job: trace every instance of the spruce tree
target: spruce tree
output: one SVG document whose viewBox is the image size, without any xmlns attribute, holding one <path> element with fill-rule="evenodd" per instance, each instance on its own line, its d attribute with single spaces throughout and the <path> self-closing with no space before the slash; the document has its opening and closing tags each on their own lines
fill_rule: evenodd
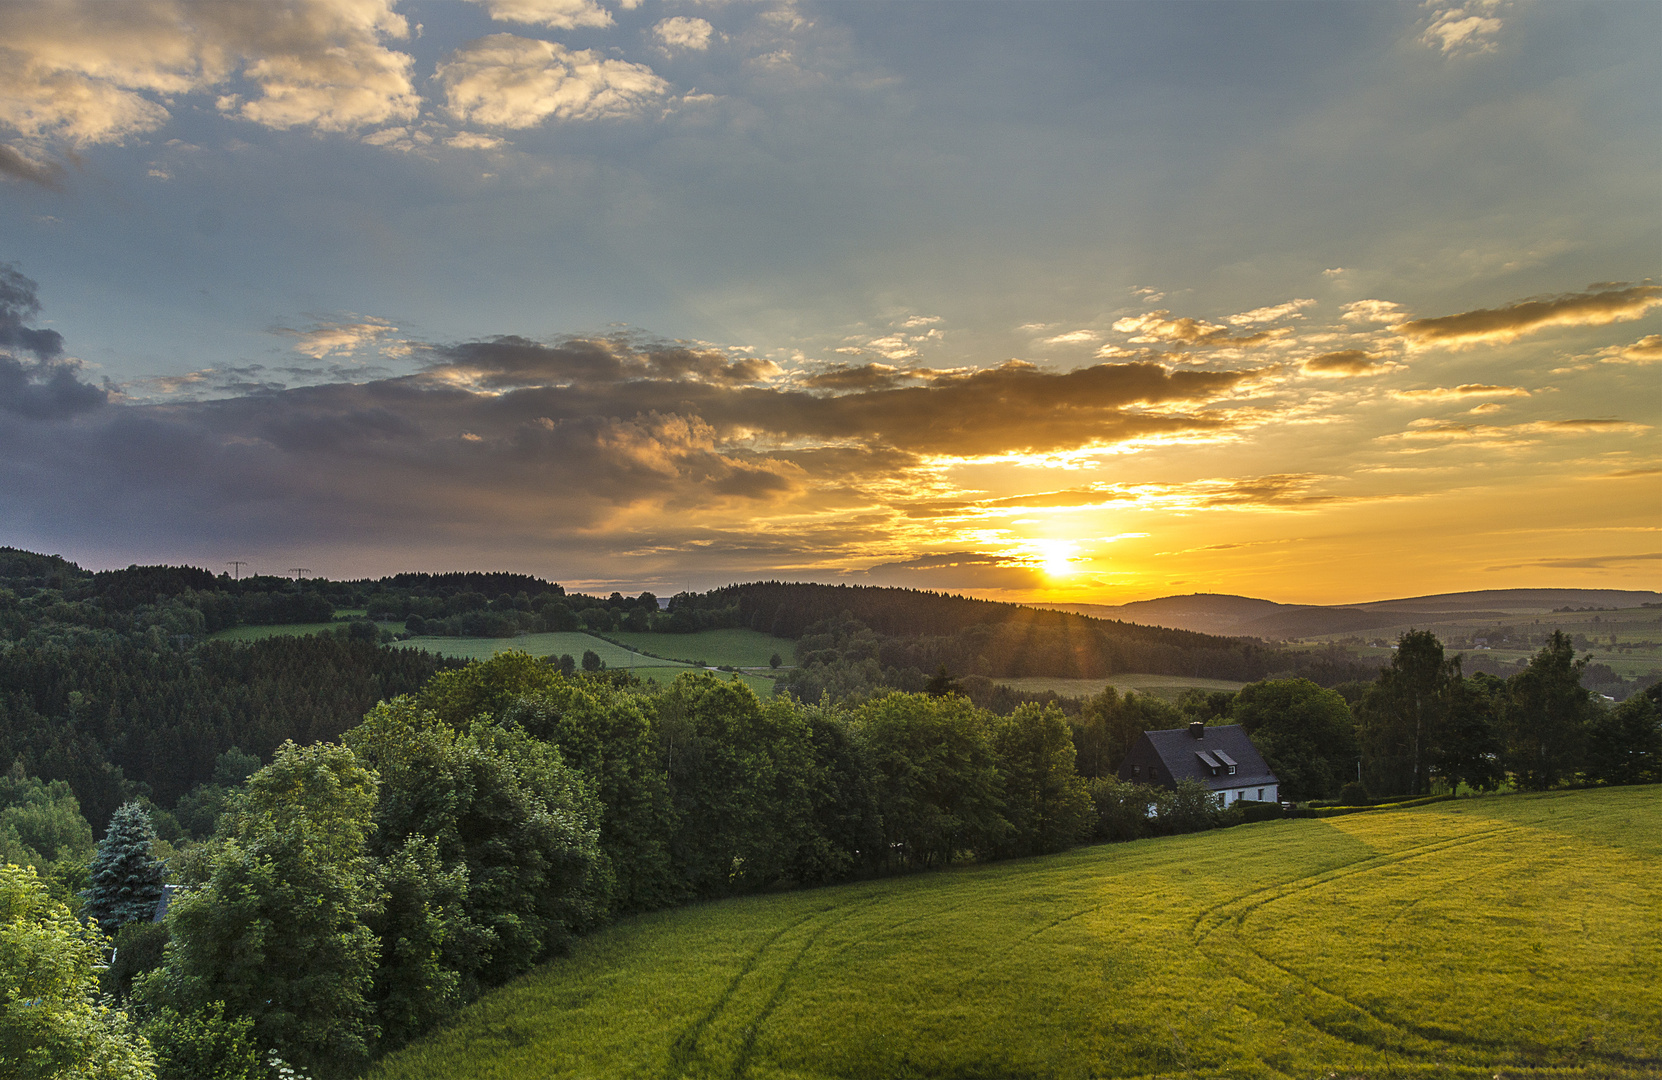
<svg viewBox="0 0 1662 1080">
<path fill-rule="evenodd" d="M 163 890 L 165 866 L 151 854 L 156 837 L 148 812 L 136 802 L 129 802 L 117 809 L 90 865 L 90 885 L 82 894 L 85 914 L 97 920 L 103 931 L 112 934 L 126 923 L 151 918 Z"/>
</svg>

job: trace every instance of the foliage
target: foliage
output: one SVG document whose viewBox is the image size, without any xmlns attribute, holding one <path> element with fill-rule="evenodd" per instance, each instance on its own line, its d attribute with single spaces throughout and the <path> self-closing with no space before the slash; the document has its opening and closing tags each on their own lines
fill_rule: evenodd
<svg viewBox="0 0 1662 1080">
<path fill-rule="evenodd" d="M 135 978 L 159 967 L 163 960 L 168 934 L 165 922 L 138 920 L 126 924 L 117 931 L 112 942 L 112 954 L 108 967 L 100 976 L 100 985 L 103 992 L 118 1000 L 123 1000 L 128 997 Z"/>
<path fill-rule="evenodd" d="M 1460 679 L 1459 658 L 1445 658 L 1443 646 L 1431 631 L 1415 631 L 1402 634 L 1391 662 L 1363 698 L 1357 709 L 1358 727 L 1367 756 L 1372 788 L 1396 793 L 1419 794 L 1425 790 L 1434 756 L 1433 749 L 1448 714 L 1450 690 Z"/>
<path fill-rule="evenodd" d="M 1553 786 L 1579 766 L 1587 722 L 1591 717 L 1590 693 L 1580 685 L 1580 674 L 1588 660 L 1576 659 L 1570 638 L 1555 630 L 1547 645 L 1534 655 L 1526 669 L 1508 681 L 1509 699 L 1506 709 L 1507 765 L 1521 787 L 1538 790 Z"/>
<path fill-rule="evenodd" d="M 135 1033 L 123 1012 L 97 1003 L 98 981 L 94 969 L 104 950 L 103 938 L 90 923 L 78 923 L 65 905 L 52 899 L 34 869 L 0 864 L 0 1075 L 41 1080 L 146 1080 L 155 1076 L 153 1057 L 146 1041 Z"/>
<path fill-rule="evenodd" d="M 1138 839 L 1152 835 L 1153 825 L 1150 810 L 1157 805 L 1158 794 L 1155 788 L 1120 780 L 1110 775 L 1088 780 L 1088 790 L 1096 812 L 1094 834 L 1097 839 L 1120 842 Z"/>
<path fill-rule="evenodd" d="M 687 891 L 676 876 L 668 850 L 679 821 L 670 801 L 668 776 L 659 762 L 656 736 L 637 696 L 591 681 L 555 680 L 509 707 L 502 716 L 504 726 L 518 726 L 537 739 L 557 747 L 563 760 L 589 778 L 602 808 L 599 836 L 601 848 L 610 860 L 616 879 L 615 906 L 619 911 L 630 912 L 665 906 L 685 898 Z"/>
<path fill-rule="evenodd" d="M 761 702 L 737 677 L 725 682 L 708 673 L 680 675 L 668 689 L 652 699 L 653 720 L 678 826 L 669 849 L 677 874 L 697 896 L 712 896 L 791 883 L 804 846 L 813 844 L 814 795 L 824 784 L 811 744 L 811 730 L 800 712 L 788 701 Z"/>
<path fill-rule="evenodd" d="M 854 732 L 872 766 L 876 797 L 884 831 L 885 862 L 891 866 L 930 866 L 948 863 L 962 853 L 991 855 L 1004 844 L 1012 828 L 1004 815 L 1005 795 L 991 736 L 991 717 L 960 696 L 934 697 L 891 693 L 863 704 L 852 715 Z"/>
<path fill-rule="evenodd" d="M 224 1001 L 212 1001 L 195 1012 L 186 1014 L 165 1006 L 150 1010 L 142 1025 L 143 1031 L 153 1047 L 158 1060 L 157 1080 L 265 1080 L 268 1074 L 255 1043 L 252 1018 L 226 1015 Z"/>
<path fill-rule="evenodd" d="M 371 994 L 378 952 L 376 938 L 366 922 L 380 903 L 365 845 L 376 800 L 375 777 L 347 748 L 323 744 L 303 748 L 290 743 L 249 780 L 248 795 L 216 843 L 204 877 L 172 900 L 166 915 L 171 942 L 163 968 L 139 979 L 134 992 L 143 1005 L 173 1009 L 182 1016 L 200 1016 L 215 1002 L 223 1002 L 230 1016 L 251 1018 L 257 1043 L 319 1078 L 348 1075 L 367 1060 L 374 1035 Z"/>
<path fill-rule="evenodd" d="M 993 745 L 999 759 L 1005 799 L 1005 814 L 1011 825 L 1006 851 L 1021 855 L 1047 854 L 1069 848 L 1089 837 L 1095 828 L 1097 814 L 1088 789 L 1075 770 L 1076 755 L 1068 726 L 1059 710 L 1028 705 L 1018 709 L 994 728 Z"/>
<path fill-rule="evenodd" d="M 571 936 L 595 925 L 605 916 L 613 885 L 610 864 L 597 842 L 600 811 L 586 780 L 564 764 L 557 750 L 520 730 L 481 723 L 462 735 L 407 697 L 380 705 L 344 738 L 379 780 L 371 850 L 379 859 L 437 868 L 458 877 L 449 883 L 434 882 L 435 894 L 421 899 L 415 889 L 405 906 L 413 916 L 425 911 L 438 922 L 399 931 L 414 942 L 442 933 L 445 969 L 458 972 L 460 993 L 470 996 L 474 981 L 499 982 L 564 949 Z M 431 853 L 408 847 L 411 840 L 432 843 Z"/>
<path fill-rule="evenodd" d="M 135 802 L 125 804 L 116 811 L 91 863 L 89 886 L 83 894 L 84 914 L 95 919 L 106 934 L 113 934 L 122 926 L 133 921 L 152 918 L 166 878 L 166 867 L 153 853 L 156 837 L 149 815 L 142 806 Z"/>
<path fill-rule="evenodd" d="M 1291 802 L 1330 797 L 1353 771 L 1359 755 L 1350 709 L 1341 695 L 1301 678 L 1250 683 L 1233 697 L 1230 716 L 1244 728 L 1278 780 L 1280 795 Z"/>
<path fill-rule="evenodd" d="M 1098 695 L 1086 701 L 1079 715 L 1072 719 L 1072 738 L 1078 754 L 1077 768 L 1082 777 L 1114 777 L 1127 753 L 1145 731 L 1169 729 L 1186 726 L 1189 719 L 1174 706 L 1148 694 L 1127 693 L 1122 695 L 1112 686 L 1108 686 Z"/>
<path fill-rule="evenodd" d="M 0 777 L 0 862 L 33 867 L 44 876 L 53 897 L 76 906 L 79 902 L 79 891 L 84 884 L 85 864 L 94 852 L 92 829 L 80 813 L 80 805 L 67 784 L 61 781 L 45 782 L 25 774 L 21 762 L 15 762 L 9 772 Z"/>
<path fill-rule="evenodd" d="M 1662 711 L 1650 696 L 1640 693 L 1632 695 L 1612 709 L 1595 711 L 1587 731 L 1587 772 L 1591 778 L 1610 784 L 1632 784 L 1662 781 Z"/>
</svg>

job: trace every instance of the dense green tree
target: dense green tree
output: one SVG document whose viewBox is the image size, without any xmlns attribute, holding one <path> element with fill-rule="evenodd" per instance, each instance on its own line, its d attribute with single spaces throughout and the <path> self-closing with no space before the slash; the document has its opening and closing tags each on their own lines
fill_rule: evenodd
<svg viewBox="0 0 1662 1080">
<path fill-rule="evenodd" d="M 1121 694 L 1110 684 L 1099 694 L 1087 700 L 1079 716 L 1071 720 L 1073 741 L 1077 752 L 1077 771 L 1084 777 L 1104 777 L 1116 775 L 1121 762 L 1143 732 L 1186 726 L 1190 719 L 1175 707 L 1150 695 L 1131 693 Z"/>
<path fill-rule="evenodd" d="M 533 737 L 558 747 L 563 760 L 589 778 L 601 804 L 600 841 L 617 877 L 616 907 L 621 911 L 636 911 L 664 906 L 685 899 L 685 886 L 677 879 L 668 850 L 679 821 L 670 800 L 668 778 L 658 759 L 657 741 L 638 697 L 591 680 L 566 680 L 562 678 L 517 701 L 503 712 L 502 723 L 520 726 Z"/>
<path fill-rule="evenodd" d="M 1457 680 L 1450 684 L 1443 724 L 1433 755 L 1433 766 L 1438 776 L 1448 783 L 1451 791 L 1463 783 L 1473 790 L 1484 791 L 1496 789 L 1505 779 L 1502 764 L 1503 747 L 1499 737 L 1500 721 L 1505 705 L 1506 689 L 1498 679 L 1480 673 L 1468 679 Z"/>
<path fill-rule="evenodd" d="M 584 651 L 581 661 L 582 670 L 586 672 L 597 672 L 604 668 L 604 662 L 593 649 Z"/>
<path fill-rule="evenodd" d="M 1244 728 L 1278 779 L 1281 798 L 1293 801 L 1330 798 L 1347 779 L 1354 778 L 1359 752 L 1351 710 L 1341 695 L 1304 679 L 1281 679 L 1251 683 L 1234 696 L 1230 716 Z"/>
<path fill-rule="evenodd" d="M 134 1032 L 123 1011 L 98 1003 L 98 979 L 94 970 L 104 951 L 103 937 L 90 924 L 78 922 L 65 905 L 51 898 L 46 887 L 32 868 L 0 863 L 0 1076 L 31 1080 L 149 1080 L 155 1076 L 154 1059 L 147 1042 Z"/>
<path fill-rule="evenodd" d="M 1580 674 L 1588 659 L 1576 659 L 1571 639 L 1556 629 L 1546 645 L 1532 657 L 1528 666 L 1508 681 L 1509 700 L 1505 712 L 1507 766 L 1521 788 L 1542 789 L 1552 786 L 1579 768 L 1592 707 L 1589 691 L 1580 685 Z"/>
<path fill-rule="evenodd" d="M 214 1000 L 192 1013 L 182 1013 L 168 1005 L 148 1008 L 141 1028 L 156 1054 L 158 1080 L 268 1080 L 272 1073 L 256 1045 L 253 1020 L 246 1016 L 227 1015 L 224 1002 Z"/>
<path fill-rule="evenodd" d="M 1662 711 L 1650 697 L 1643 693 L 1635 693 L 1612 709 L 1595 709 L 1587 731 L 1586 771 L 1590 778 L 1611 784 L 1630 784 L 1662 781 Z"/>
<path fill-rule="evenodd" d="M 1397 794 L 1420 794 L 1425 790 L 1436 745 L 1446 718 L 1452 685 L 1461 678 L 1459 658 L 1446 658 L 1442 644 L 1432 632 L 1415 630 L 1405 633 L 1399 640 L 1392 660 L 1360 702 L 1356 713 L 1372 790 Z"/>
<path fill-rule="evenodd" d="M 671 855 L 679 877 L 698 895 L 716 895 L 790 883 L 803 846 L 813 841 L 814 792 L 821 787 L 808 724 L 789 700 L 762 702 L 737 676 L 727 681 L 703 673 L 683 675 L 653 699 L 655 729 L 679 826 L 671 845 Z"/>
<path fill-rule="evenodd" d="M 1094 834 L 1099 840 L 1126 841 L 1142 838 L 1152 834 L 1152 820 L 1149 813 L 1150 807 L 1158 806 L 1158 794 L 1145 785 L 1122 781 L 1110 775 L 1087 780 L 1089 792 L 1096 812 Z"/>
<path fill-rule="evenodd" d="M 497 937 L 472 920 L 467 911 L 468 874 L 465 863 L 444 864 L 435 839 L 412 835 L 398 849 L 376 863 L 377 879 L 384 903 L 368 920 L 381 945 L 373 994 L 381 1050 L 396 1049 L 448 1017 L 465 999 L 478 992 L 477 977 Z"/>
<path fill-rule="evenodd" d="M 886 862 L 899 868 L 944 864 L 965 851 L 989 855 L 999 850 L 1012 828 L 1004 815 L 1004 791 L 992 742 L 993 718 L 961 696 L 933 698 L 920 694 L 891 693 L 866 702 L 853 712 L 853 729 L 873 767 L 877 800 L 884 828 Z"/>
<path fill-rule="evenodd" d="M 372 990 L 380 945 L 367 923 L 381 903 L 366 846 L 376 795 L 376 777 L 344 747 L 325 744 L 302 747 L 288 743 L 249 781 L 248 793 L 204 864 L 204 876 L 172 900 L 166 913 L 171 942 L 163 968 L 139 979 L 134 992 L 143 1005 L 198 1017 L 215 1002 L 223 1002 L 230 1016 L 251 1018 L 258 1044 L 320 1079 L 349 1075 L 367 1060 L 374 1039 Z"/>
<path fill-rule="evenodd" d="M 1089 837 L 1095 825 L 1096 811 L 1087 787 L 1075 770 L 1076 753 L 1066 720 L 1058 709 L 1025 704 L 995 726 L 993 740 L 1004 789 L 1005 815 L 1011 826 L 1006 851 L 1022 855 L 1044 854 L 1064 850 Z"/>
<path fill-rule="evenodd" d="M 423 685 L 418 696 L 419 704 L 449 726 L 459 731 L 464 730 L 475 720 L 500 716 L 517 699 L 554 686 L 558 680 L 555 666 L 519 650 L 504 650 L 483 661 L 470 662 L 464 667 L 436 673 Z"/>
<path fill-rule="evenodd" d="M 166 867 L 154 854 L 156 836 L 148 813 L 138 802 L 123 804 L 114 815 L 91 863 L 89 886 L 83 894 L 83 914 L 96 920 L 105 933 L 112 934 L 128 922 L 152 919 L 166 879 Z"/>
<path fill-rule="evenodd" d="M 379 779 L 372 849 L 381 860 L 395 859 L 412 838 L 432 840 L 439 865 L 447 872 L 465 869 L 464 922 L 446 908 L 447 940 L 457 949 L 445 964 L 459 973 L 464 997 L 470 993 L 471 980 L 493 985 L 525 970 L 549 954 L 563 950 L 572 936 L 597 924 L 605 915 L 614 886 L 610 863 L 600 847 L 597 828 L 602 813 L 586 779 L 562 761 L 558 750 L 519 729 L 477 722 L 463 735 L 406 696 L 378 706 L 343 739 Z M 432 931 L 415 926 L 398 932 L 418 941 Z"/>
</svg>

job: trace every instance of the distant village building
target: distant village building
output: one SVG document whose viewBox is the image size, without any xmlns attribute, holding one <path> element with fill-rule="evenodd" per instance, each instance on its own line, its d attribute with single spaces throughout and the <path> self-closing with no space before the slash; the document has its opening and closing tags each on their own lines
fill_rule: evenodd
<svg viewBox="0 0 1662 1080">
<path fill-rule="evenodd" d="M 1184 779 L 1200 782 L 1213 792 L 1221 807 L 1240 801 L 1278 802 L 1278 781 L 1240 725 L 1209 726 L 1198 721 L 1185 728 L 1144 732 L 1128 753 L 1117 775 L 1122 780 L 1174 789 Z"/>
</svg>

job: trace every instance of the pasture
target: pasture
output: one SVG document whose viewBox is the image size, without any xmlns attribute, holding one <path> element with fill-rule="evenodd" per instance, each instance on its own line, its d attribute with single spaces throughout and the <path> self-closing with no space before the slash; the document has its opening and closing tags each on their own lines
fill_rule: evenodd
<svg viewBox="0 0 1662 1080">
<path fill-rule="evenodd" d="M 1241 682 L 1196 677 L 1129 673 L 1093 679 L 1082 679 L 1035 676 L 1000 679 L 996 681 L 1017 690 L 1033 693 L 1052 691 L 1063 697 L 1088 697 L 1100 694 L 1105 687 L 1111 685 L 1121 692 L 1136 691 L 1174 702 L 1187 690 L 1192 688 L 1208 691 L 1237 691 L 1247 684 Z"/>
<path fill-rule="evenodd" d="M 506 650 L 522 651 L 536 657 L 570 655 L 579 661 L 585 651 L 593 650 L 608 667 L 628 669 L 645 682 L 669 683 L 680 673 L 698 669 L 690 664 L 645 656 L 613 643 L 583 632 L 550 632 L 523 635 L 509 638 L 475 638 L 424 636 L 413 637 L 401 643 L 403 647 L 419 648 L 442 655 L 468 659 L 481 660 Z M 738 676 L 762 697 L 772 697 L 775 683 L 770 679 L 742 673 Z M 670 635 L 641 634 L 637 637 L 661 639 Z"/>
<path fill-rule="evenodd" d="M 1662 791 L 1652 787 L 1468 799 L 1401 811 L 1264 823 L 1202 834 L 1080 849 L 1059 856 L 709 904 L 627 920 L 579 942 L 573 953 L 480 1000 L 448 1027 L 377 1065 L 375 1080 L 518 1080 L 523 1077 L 984 1078 L 1093 1077 L 1657 1077 L 1662 1066 L 1662 849 Z"/>
<path fill-rule="evenodd" d="M 638 649 L 688 662 L 701 661 L 713 666 L 725 665 L 740 668 L 768 669 L 771 655 L 778 654 L 784 667 L 794 665 L 795 642 L 750 629 L 731 628 L 706 630 L 693 634 L 610 632 L 606 637 Z"/>
</svg>

